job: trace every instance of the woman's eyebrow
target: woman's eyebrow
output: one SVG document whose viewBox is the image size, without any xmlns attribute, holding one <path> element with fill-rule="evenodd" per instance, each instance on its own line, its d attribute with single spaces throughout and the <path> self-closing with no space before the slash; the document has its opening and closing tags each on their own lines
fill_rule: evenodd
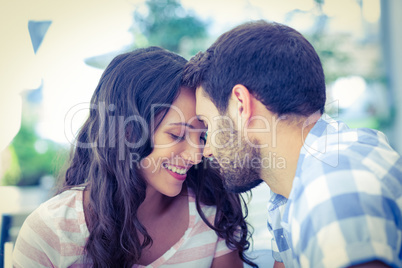
<svg viewBox="0 0 402 268">
<path fill-rule="evenodd" d="M 171 123 L 168 125 L 180 125 L 188 127 L 191 129 L 195 129 L 196 128 L 192 125 L 184 122 L 179 122 L 175 123 Z"/>
</svg>

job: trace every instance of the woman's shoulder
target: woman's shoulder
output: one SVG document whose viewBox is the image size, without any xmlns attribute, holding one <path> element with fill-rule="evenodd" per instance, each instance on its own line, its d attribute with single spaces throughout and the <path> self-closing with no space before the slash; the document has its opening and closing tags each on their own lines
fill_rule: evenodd
<svg viewBox="0 0 402 268">
<path fill-rule="evenodd" d="M 201 229 L 202 231 L 203 232 L 208 232 L 212 231 L 211 233 L 216 234 L 214 233 L 216 232 L 209 228 L 205 222 L 202 218 L 198 210 L 197 211 L 196 197 L 194 192 L 190 189 L 188 190 L 189 200 L 189 205 L 190 221 L 189 223 L 190 227 L 193 227 L 192 233 L 194 233 L 194 230 L 198 230 L 198 233 Z M 204 203 L 200 202 L 199 201 L 200 208 L 205 217 L 208 221 L 210 223 L 213 225 L 215 220 L 216 212 L 216 206 L 212 205 L 205 205 Z"/>
<path fill-rule="evenodd" d="M 199 217 L 200 217 L 196 207 L 196 195 L 193 190 L 189 187 L 188 188 L 189 201 L 190 215 L 195 215 Z M 215 217 L 216 211 L 216 206 L 214 205 L 206 205 L 202 202 L 199 202 L 200 207 L 203 213 L 206 217 Z"/>
<path fill-rule="evenodd" d="M 170 258 L 168 262 L 177 264 L 178 267 L 188 267 L 190 263 L 195 266 L 205 267 L 210 266 L 214 257 L 218 257 L 232 251 L 226 247 L 225 240 L 218 237 L 217 233 L 205 223 L 197 209 L 196 202 L 196 195 L 192 189 L 188 188 L 188 196 L 190 217 L 189 222 L 189 227 L 181 241 L 173 248 L 177 248 L 177 252 Z M 211 206 L 200 203 L 200 207 L 205 217 L 212 226 L 214 223 L 216 212 L 216 206 Z"/>
<path fill-rule="evenodd" d="M 82 202 L 83 190 L 68 190 L 48 200 L 41 205 L 27 217 L 19 233 L 14 250 L 14 262 L 18 264 L 27 264 L 33 262 L 41 263 L 44 262 L 48 265 L 53 265 L 66 267 L 82 258 L 85 244 L 89 234 L 85 221 Z M 32 252 L 35 252 L 35 258 L 33 258 Z M 29 265 L 25 267 L 34 267 L 34 265 Z"/>
<path fill-rule="evenodd" d="M 48 229 L 59 236 L 73 234 L 81 234 L 81 236 L 88 236 L 89 234 L 87 229 L 83 207 L 83 190 L 79 189 L 73 189 L 62 192 L 43 203 L 33 212 L 27 217 L 26 222 L 29 226 L 44 229 Z"/>
<path fill-rule="evenodd" d="M 66 218 L 64 219 L 69 220 L 75 219 L 80 220 L 83 212 L 83 189 L 70 189 L 72 190 L 67 190 L 51 198 L 45 202 L 40 205 L 32 214 L 39 214 L 43 220 L 48 220 Z"/>
</svg>

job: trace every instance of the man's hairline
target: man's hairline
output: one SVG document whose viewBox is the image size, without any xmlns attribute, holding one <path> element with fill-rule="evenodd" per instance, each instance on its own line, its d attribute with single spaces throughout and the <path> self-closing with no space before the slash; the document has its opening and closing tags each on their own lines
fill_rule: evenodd
<svg viewBox="0 0 402 268">
<path fill-rule="evenodd" d="M 211 99 L 209 95 L 205 90 L 201 82 L 200 84 L 195 87 L 196 92 L 197 91 L 201 91 L 202 92 L 202 96 L 208 98 L 210 101 Z"/>
<path fill-rule="evenodd" d="M 197 92 L 201 91 L 202 98 L 203 97 L 204 97 L 211 101 L 213 105 L 215 105 L 212 101 L 209 96 L 205 91 L 202 85 L 202 83 L 201 83 L 195 87 L 195 91 L 197 96 Z M 202 114 L 198 114 L 197 112 L 197 108 L 196 110 L 196 117 L 205 124 L 203 120 L 202 121 L 201 117 L 205 117 L 206 116 Z M 197 101 L 196 103 L 196 108 L 197 106 Z M 196 98 L 197 100 L 197 97 Z"/>
<path fill-rule="evenodd" d="M 202 97 L 204 97 L 211 101 L 214 106 L 218 111 L 219 114 L 221 115 L 225 115 L 227 113 L 228 105 L 226 107 L 225 111 L 220 111 L 220 110 L 217 106 L 214 101 L 211 97 L 206 91 L 203 86 L 203 82 L 200 83 L 195 88 L 196 92 L 201 90 Z M 197 115 L 198 117 L 198 114 Z"/>
</svg>

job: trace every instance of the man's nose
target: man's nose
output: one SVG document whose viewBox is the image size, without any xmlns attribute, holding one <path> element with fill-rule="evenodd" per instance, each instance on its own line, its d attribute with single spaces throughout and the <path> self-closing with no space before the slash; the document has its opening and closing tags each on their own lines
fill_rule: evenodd
<svg viewBox="0 0 402 268">
<path fill-rule="evenodd" d="M 206 142 L 206 143 L 203 150 L 203 155 L 205 158 L 209 158 L 213 157 L 213 155 L 209 141 L 209 138 Z"/>
</svg>

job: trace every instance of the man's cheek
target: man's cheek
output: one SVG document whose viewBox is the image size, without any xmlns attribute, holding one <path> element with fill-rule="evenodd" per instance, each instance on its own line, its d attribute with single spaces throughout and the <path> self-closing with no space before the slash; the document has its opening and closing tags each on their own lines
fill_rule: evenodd
<svg viewBox="0 0 402 268">
<path fill-rule="evenodd" d="M 217 150 L 229 149 L 233 147 L 234 143 L 232 142 L 234 141 L 232 133 L 230 129 L 220 129 L 216 131 L 215 132 L 213 136 L 212 134 L 211 141 L 211 145 Z"/>
<path fill-rule="evenodd" d="M 226 157 L 221 157 L 223 158 L 219 158 L 219 162 L 220 166 L 224 169 L 229 169 L 231 168 L 230 164 L 230 160 Z"/>
</svg>

